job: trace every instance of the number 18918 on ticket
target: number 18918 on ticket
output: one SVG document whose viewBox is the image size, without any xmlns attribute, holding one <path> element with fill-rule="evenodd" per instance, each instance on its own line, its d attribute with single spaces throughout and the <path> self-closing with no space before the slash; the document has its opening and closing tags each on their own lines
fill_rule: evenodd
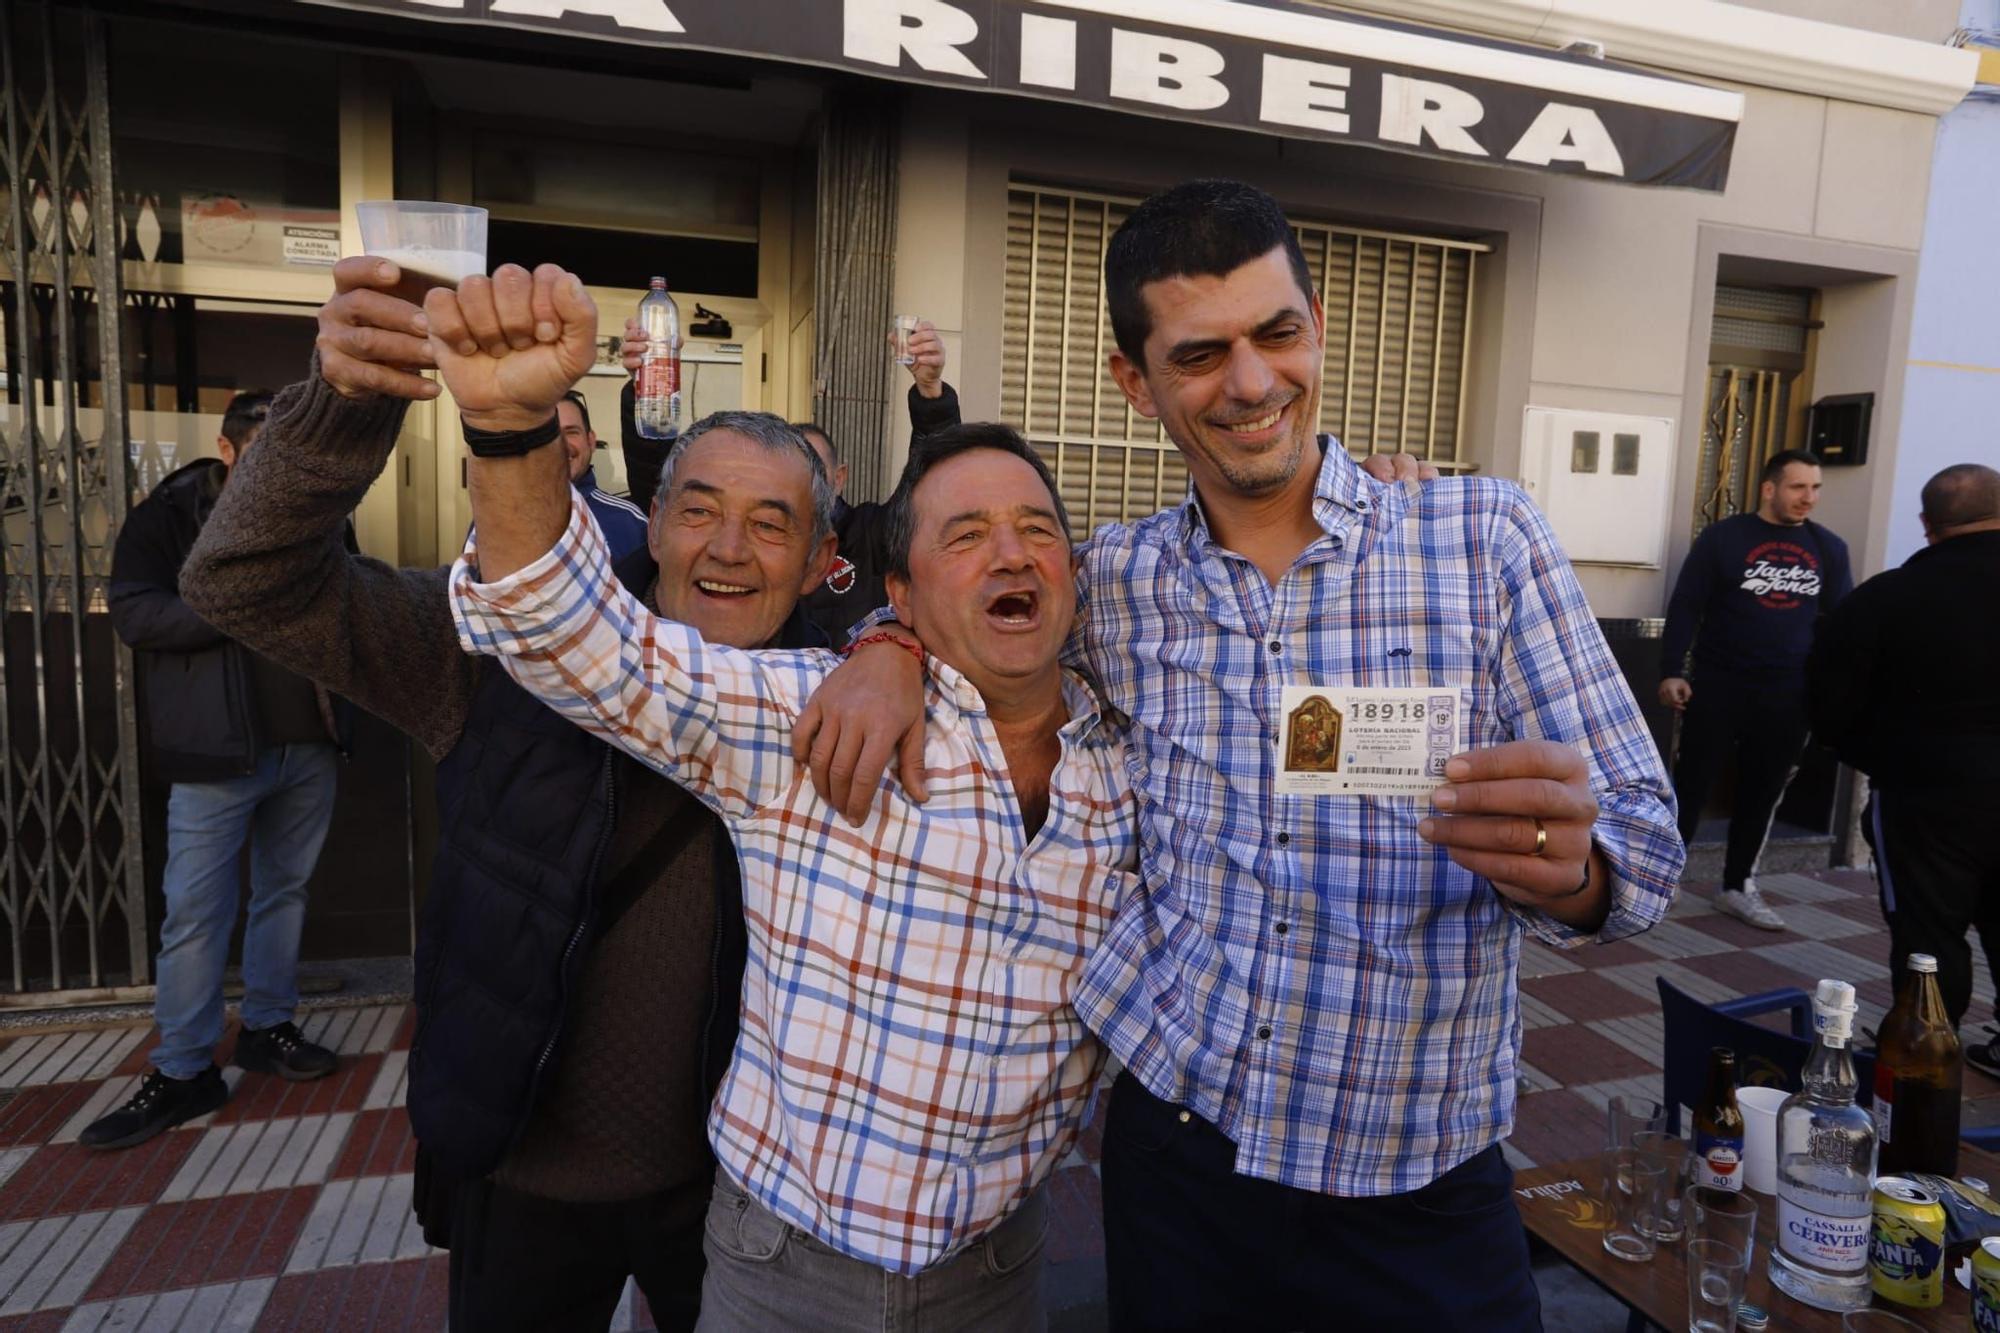
<svg viewBox="0 0 2000 1333">
<path fill-rule="evenodd" d="M 1350 688 L 1289 685 L 1283 687 L 1276 750 L 1276 789 L 1280 794 L 1325 795 L 1422 796 L 1444 782 L 1444 762 L 1461 748 L 1461 707 L 1458 691 L 1448 688 Z"/>
</svg>

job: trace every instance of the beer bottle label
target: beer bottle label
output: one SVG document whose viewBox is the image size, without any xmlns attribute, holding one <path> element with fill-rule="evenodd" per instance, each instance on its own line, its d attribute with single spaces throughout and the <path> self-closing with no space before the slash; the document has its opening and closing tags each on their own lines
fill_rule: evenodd
<svg viewBox="0 0 2000 1333">
<path fill-rule="evenodd" d="M 1874 1100 L 1871 1109 L 1877 1125 L 1878 1144 L 1885 1145 L 1891 1143 L 1895 1084 L 1894 1072 L 1886 1062 L 1877 1062 L 1874 1081 Z"/>
<path fill-rule="evenodd" d="M 1697 1130 L 1694 1138 L 1693 1179 L 1694 1184 L 1730 1191 L 1740 1191 L 1743 1187 L 1743 1173 L 1742 1165 L 1744 1142 L 1743 1138 L 1726 1138 Z"/>
</svg>

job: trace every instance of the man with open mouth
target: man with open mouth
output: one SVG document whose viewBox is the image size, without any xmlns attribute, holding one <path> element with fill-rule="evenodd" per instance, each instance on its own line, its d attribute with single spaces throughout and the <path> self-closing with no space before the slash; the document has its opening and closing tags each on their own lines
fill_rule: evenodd
<svg viewBox="0 0 2000 1333">
<path fill-rule="evenodd" d="M 551 423 L 557 400 L 592 358 L 596 312 L 572 274 L 508 266 L 427 300 L 433 355 L 467 423 L 475 532 L 453 574 L 453 603 L 466 649 L 499 657 L 510 676 L 554 709 L 680 783 L 730 825 L 742 862 L 748 948 L 739 1039 L 708 1124 L 718 1163 L 700 1327 L 716 1329 L 936 1327 L 1040 1328 L 1044 1182 L 1073 1142 L 1104 1057 L 1070 1003 L 1084 961 L 1135 878 L 1135 828 L 1122 728 L 1057 660 L 1076 609 L 1066 513 L 1046 466 L 1011 429 L 957 426 L 920 447 L 888 507 L 888 594 L 907 623 L 924 627 L 935 790 L 925 806 L 891 791 L 858 830 L 821 802 L 790 751 L 790 721 L 839 658 L 822 651 L 736 651 L 654 612 L 612 578 L 601 533 L 566 485 Z M 775 526 L 808 521 L 827 534 L 833 494 L 822 464 L 798 431 L 771 415 L 741 412 L 728 422 L 729 449 L 701 452 L 724 430 L 705 419 L 677 443 L 658 504 L 668 526 L 706 524 L 713 502 L 697 481 L 716 472 Z M 694 594 L 728 611 L 764 595 L 749 559 L 691 567 Z"/>
</svg>

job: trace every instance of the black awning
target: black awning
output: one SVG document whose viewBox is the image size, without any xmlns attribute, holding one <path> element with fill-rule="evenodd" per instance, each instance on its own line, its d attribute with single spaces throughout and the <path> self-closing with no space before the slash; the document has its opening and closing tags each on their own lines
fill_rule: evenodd
<svg viewBox="0 0 2000 1333">
<path fill-rule="evenodd" d="M 1742 95 L 1579 56 L 1347 16 L 1286 0 L 674 0 L 303 0 L 442 22 L 496 25 L 838 68 L 897 80 L 1022 95 L 1275 134 L 1644 184 L 1720 191 L 1725 185 Z"/>
</svg>

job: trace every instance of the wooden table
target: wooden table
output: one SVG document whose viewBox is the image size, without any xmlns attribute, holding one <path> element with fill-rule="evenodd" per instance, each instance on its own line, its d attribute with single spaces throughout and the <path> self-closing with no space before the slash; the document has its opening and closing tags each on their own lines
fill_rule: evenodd
<svg viewBox="0 0 2000 1333">
<path fill-rule="evenodd" d="M 1527 1228 L 1610 1294 L 1672 1333 L 1687 1327 L 1687 1278 L 1682 1244 L 1661 1245 L 1650 1262 L 1616 1260 L 1604 1250 L 1599 1158 L 1594 1157 L 1518 1173 L 1515 1184 L 1517 1203 Z M 1841 1333 L 1841 1316 L 1806 1306 L 1775 1290 L 1768 1279 L 1768 1253 L 1775 1234 L 1776 1200 L 1768 1195 L 1752 1194 L 1758 1200 L 1758 1254 L 1747 1281 L 1745 1299 L 1771 1313 L 1771 1330 Z M 1969 1328 L 1970 1296 L 1946 1271 L 1944 1304 L 1933 1310 L 1916 1310 L 1875 1299 L 1874 1304 L 1897 1312 L 1927 1328 L 1961 1330 Z M 1962 1145 L 1959 1173 L 2000 1182 L 2000 1158 Z M 1955 1267 L 1960 1255 L 1956 1250 L 1947 1261 L 1947 1269 Z"/>
</svg>

